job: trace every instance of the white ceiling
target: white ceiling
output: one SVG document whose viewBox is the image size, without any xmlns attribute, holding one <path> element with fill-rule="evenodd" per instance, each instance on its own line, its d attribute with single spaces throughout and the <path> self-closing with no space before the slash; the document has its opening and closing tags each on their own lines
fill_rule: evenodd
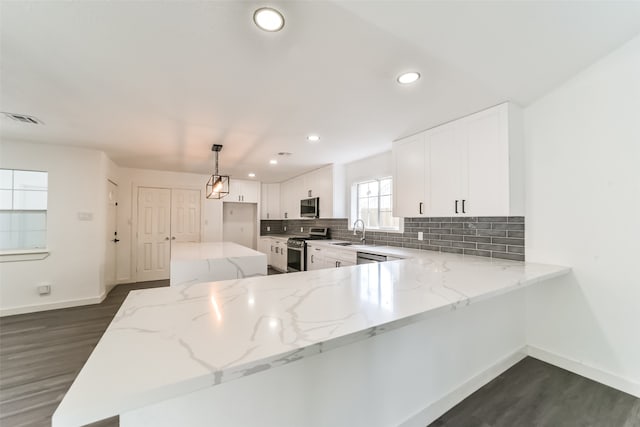
<svg viewBox="0 0 640 427">
<path fill-rule="evenodd" d="M 232 1 L 190 2 L 91 1 L 11 2 L 1 1 L 0 110 L 33 115 L 45 122 L 44 126 L 25 125 L 1 117 L 1 138 L 103 149 L 119 166 L 210 173 L 212 165 L 211 143 L 225 144 L 220 158 L 221 172 L 240 178 L 253 171 L 261 181 L 276 182 L 328 163 L 351 161 L 390 149 L 392 140 L 509 99 L 525 106 L 640 32 L 640 2 L 465 2 L 438 1 L 269 2 L 286 16 L 285 30 L 270 34 L 257 29 L 252 22 L 252 12 L 265 3 Z M 404 70 L 418 70 L 424 77 L 414 86 L 401 87 L 394 82 L 397 75 Z M 267 163 L 280 150 L 294 153 L 274 167 Z M 310 132 L 320 134 L 321 142 L 312 146 L 305 139 Z"/>
</svg>

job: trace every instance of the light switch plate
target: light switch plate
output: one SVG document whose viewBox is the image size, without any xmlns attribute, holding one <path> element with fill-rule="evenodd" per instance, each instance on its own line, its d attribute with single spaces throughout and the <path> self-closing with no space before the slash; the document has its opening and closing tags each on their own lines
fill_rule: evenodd
<svg viewBox="0 0 640 427">
<path fill-rule="evenodd" d="M 284 226 L 283 229 L 283 231 L 287 231 L 287 226 Z"/>
<path fill-rule="evenodd" d="M 91 212 L 78 212 L 77 214 L 78 220 L 83 221 L 92 221 L 93 219 L 93 213 Z"/>
<path fill-rule="evenodd" d="M 418 240 L 422 241 L 423 239 L 424 241 L 424 237 L 423 232 L 418 232 Z"/>
<path fill-rule="evenodd" d="M 304 227 L 300 227 L 300 232 L 304 232 Z"/>
</svg>

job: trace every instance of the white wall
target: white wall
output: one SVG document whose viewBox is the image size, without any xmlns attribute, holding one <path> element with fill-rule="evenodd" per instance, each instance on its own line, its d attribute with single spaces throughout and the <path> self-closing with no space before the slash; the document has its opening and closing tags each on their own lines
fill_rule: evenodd
<svg viewBox="0 0 640 427">
<path fill-rule="evenodd" d="M 524 113 L 526 137 L 526 244 L 527 260 L 571 266 L 575 270 L 571 276 L 530 288 L 528 298 L 528 341 L 540 355 L 565 367 L 640 396 L 640 252 L 637 245 L 640 240 L 640 36 L 590 67 L 526 109 Z"/>
<path fill-rule="evenodd" d="M 346 164 L 346 182 L 347 190 L 350 191 L 351 186 L 355 183 L 387 176 L 392 176 L 393 172 L 392 151 L 388 151 L 379 154 Z"/>
<path fill-rule="evenodd" d="M 105 232 L 107 175 L 116 173 L 107 157 L 99 151 L 69 147 L 8 141 L 0 141 L 0 167 L 6 168 L 48 171 L 49 176 L 47 226 L 47 244 L 50 254 L 46 259 L 26 261 L 0 263 L 0 314 L 3 315 L 99 302 L 104 295 L 104 278 Z M 47 296 L 39 296 L 35 288 L 41 283 L 50 283 L 53 291 Z M 79 221 L 78 212 L 93 213 L 93 221 Z"/>
</svg>

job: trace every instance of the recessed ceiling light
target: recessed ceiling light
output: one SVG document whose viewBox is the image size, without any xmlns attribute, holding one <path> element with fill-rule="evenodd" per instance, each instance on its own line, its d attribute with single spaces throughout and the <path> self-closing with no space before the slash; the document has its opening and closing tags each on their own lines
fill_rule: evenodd
<svg viewBox="0 0 640 427">
<path fill-rule="evenodd" d="M 277 164 L 278 162 L 277 160 L 273 159 L 268 162 L 273 165 Z"/>
<path fill-rule="evenodd" d="M 397 82 L 401 84 L 410 84 L 416 82 L 419 78 L 420 80 L 420 74 L 417 72 L 405 72 L 407 73 L 400 74 L 397 78 Z"/>
<path fill-rule="evenodd" d="M 253 178 L 257 175 L 254 173 L 248 173 L 248 177 Z"/>
<path fill-rule="evenodd" d="M 318 142 L 320 139 L 321 138 L 317 135 L 310 135 L 306 137 L 309 142 Z"/>
<path fill-rule="evenodd" d="M 264 7 L 265 8 L 260 8 L 255 11 L 253 17 L 255 24 L 260 28 L 265 31 L 271 32 L 275 32 L 281 30 L 284 26 L 284 18 L 282 14 L 278 11 L 272 8 Z"/>
</svg>

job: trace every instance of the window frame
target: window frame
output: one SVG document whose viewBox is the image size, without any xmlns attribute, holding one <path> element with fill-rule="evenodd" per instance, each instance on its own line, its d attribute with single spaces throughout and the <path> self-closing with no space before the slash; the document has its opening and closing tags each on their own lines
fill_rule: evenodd
<svg viewBox="0 0 640 427">
<path fill-rule="evenodd" d="M 44 228 L 41 230 L 30 230 L 23 228 L 17 228 L 9 227 L 8 232 L 44 231 L 44 238 L 39 246 L 35 247 L 21 247 L 4 249 L 0 249 L 0 262 L 29 260 L 32 259 L 42 259 L 47 256 L 48 252 L 47 245 L 48 247 L 48 234 L 49 188 L 49 172 L 38 170 L 20 169 L 1 167 L 0 170 L 5 171 L 11 171 L 11 188 L 3 187 L 0 189 L 11 192 L 11 207 L 7 209 L 5 208 L 0 208 L 0 213 L 7 213 L 10 215 L 14 213 L 37 213 L 44 214 Z M 16 188 L 15 177 L 15 172 L 34 172 L 41 173 L 46 175 L 46 189 L 32 189 Z M 24 192 L 38 192 L 45 193 L 45 208 L 30 209 L 25 207 L 16 208 L 15 195 L 15 191 Z M 24 257 L 19 256 L 24 255 Z"/>
<path fill-rule="evenodd" d="M 351 199 L 352 203 L 351 216 L 352 217 L 349 225 L 349 229 L 353 229 L 353 222 L 361 218 L 359 217 L 360 207 L 360 202 L 359 185 L 375 182 L 378 182 L 377 206 L 378 224 L 380 224 L 381 212 L 381 197 L 390 196 L 391 202 L 391 211 L 392 218 L 397 218 L 398 222 L 397 227 L 373 227 L 365 224 L 366 230 L 373 230 L 382 232 L 397 233 L 403 233 L 403 218 L 393 216 L 393 201 L 394 195 L 393 176 L 389 176 L 373 177 L 366 179 L 353 182 L 351 189 Z M 390 193 L 382 195 L 380 190 L 381 189 L 381 181 L 390 180 Z"/>
</svg>

